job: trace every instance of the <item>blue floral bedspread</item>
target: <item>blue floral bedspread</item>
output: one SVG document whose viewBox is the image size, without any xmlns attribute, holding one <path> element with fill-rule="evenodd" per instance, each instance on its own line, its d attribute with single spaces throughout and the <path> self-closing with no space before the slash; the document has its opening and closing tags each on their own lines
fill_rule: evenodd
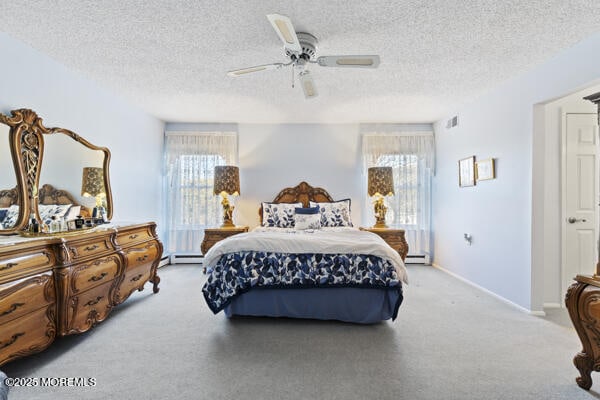
<svg viewBox="0 0 600 400">
<path fill-rule="evenodd" d="M 337 287 L 349 287 L 374 288 L 398 291 L 400 295 L 394 309 L 394 320 L 402 299 L 402 286 L 395 268 L 391 262 L 376 256 L 349 254 L 289 254 L 255 251 L 242 251 L 223 255 L 212 270 L 202 290 L 209 308 L 216 314 L 227 306 L 234 298 L 251 289 Z"/>
</svg>

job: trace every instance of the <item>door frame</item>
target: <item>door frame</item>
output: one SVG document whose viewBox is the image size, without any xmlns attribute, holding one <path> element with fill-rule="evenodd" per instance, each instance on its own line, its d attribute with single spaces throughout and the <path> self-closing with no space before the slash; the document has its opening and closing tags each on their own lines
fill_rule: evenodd
<svg viewBox="0 0 600 400">
<path fill-rule="evenodd" d="M 563 289 L 563 285 L 565 281 L 573 281 L 573 276 L 567 276 L 567 264 L 566 253 L 567 237 L 566 230 L 567 226 L 566 195 L 566 163 L 567 153 L 566 149 L 567 137 L 567 114 L 584 114 L 597 116 L 597 113 L 592 113 L 570 110 L 561 107 L 561 141 L 560 145 L 561 157 L 561 179 L 560 186 L 561 197 L 560 218 L 561 240 L 561 245 L 560 286 L 559 291 L 562 299 L 565 299 L 566 293 Z M 596 156 L 596 169 L 597 173 L 596 180 L 600 178 L 599 164 L 598 163 L 600 157 Z M 596 244 L 600 236 L 600 228 L 597 228 L 596 235 Z M 597 220 L 600 218 L 598 206 L 596 208 Z M 596 193 L 596 201 L 600 200 L 600 193 Z M 564 302 L 560 302 L 560 308 L 566 308 Z M 597 148 L 600 145 L 600 138 L 596 138 L 599 139 Z M 600 191 L 600 182 L 598 188 Z"/>
</svg>

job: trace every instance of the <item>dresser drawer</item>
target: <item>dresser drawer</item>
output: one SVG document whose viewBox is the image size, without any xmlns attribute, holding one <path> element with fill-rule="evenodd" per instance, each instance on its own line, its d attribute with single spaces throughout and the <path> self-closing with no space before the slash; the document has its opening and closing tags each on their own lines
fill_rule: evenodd
<svg viewBox="0 0 600 400">
<path fill-rule="evenodd" d="M 148 265 L 148 268 L 156 261 L 159 255 L 159 245 L 154 241 L 143 244 L 142 246 L 132 247 L 124 250 L 124 254 L 126 259 L 126 266 L 127 270 L 133 269 L 143 265 Z"/>
<path fill-rule="evenodd" d="M 115 295 L 115 303 L 120 304 L 126 299 L 136 290 L 142 290 L 144 285 L 150 278 L 152 272 L 151 268 L 146 266 L 136 268 L 127 271 L 124 278 L 117 291 Z"/>
<path fill-rule="evenodd" d="M 27 270 L 50 267 L 54 264 L 54 255 L 48 250 L 43 250 L 29 254 L 25 254 L 0 258 L 0 274 L 5 275 L 14 275 Z"/>
<path fill-rule="evenodd" d="M 0 331 L 0 365 L 1 365 L 13 359 L 41 351 L 48 347 L 54 339 L 56 335 L 55 317 L 56 305 L 53 303 L 2 325 Z"/>
<path fill-rule="evenodd" d="M 116 242 L 120 246 L 125 247 L 133 243 L 137 243 L 146 241 L 154 238 L 151 226 L 148 226 L 137 229 L 134 229 L 121 232 L 117 232 Z"/>
<path fill-rule="evenodd" d="M 87 241 L 67 242 L 67 248 L 72 260 L 84 259 L 88 257 L 101 254 L 109 251 L 113 251 L 114 249 L 109 236 L 104 236 L 102 237 L 94 237 Z"/>
<path fill-rule="evenodd" d="M 96 323 L 103 321 L 108 315 L 111 309 L 110 292 L 113 281 L 108 281 L 76 296 L 69 297 L 67 312 L 67 326 L 65 330 L 60 331 L 66 334 L 78 333 L 86 331 L 93 327 Z"/>
<path fill-rule="evenodd" d="M 33 311 L 55 302 L 55 291 L 54 280 L 52 272 L 48 272 L 0 285 L 0 325 Z M 4 328 L 0 328 L 1 333 Z"/>
<path fill-rule="evenodd" d="M 93 287 L 112 280 L 119 275 L 119 273 L 122 262 L 120 257 L 115 255 L 105 257 L 82 264 L 71 267 L 70 278 L 70 296 L 84 291 Z"/>
</svg>

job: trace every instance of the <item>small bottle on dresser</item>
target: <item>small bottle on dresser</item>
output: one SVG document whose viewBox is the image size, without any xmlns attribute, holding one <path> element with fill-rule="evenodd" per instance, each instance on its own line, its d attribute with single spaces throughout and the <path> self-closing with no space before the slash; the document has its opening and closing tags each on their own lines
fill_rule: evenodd
<svg viewBox="0 0 600 400">
<path fill-rule="evenodd" d="M 30 233 L 39 233 L 40 229 L 39 230 L 40 227 L 38 222 L 36 218 L 34 213 L 31 213 L 30 216 L 30 222 L 29 227 L 28 229 Z"/>
</svg>

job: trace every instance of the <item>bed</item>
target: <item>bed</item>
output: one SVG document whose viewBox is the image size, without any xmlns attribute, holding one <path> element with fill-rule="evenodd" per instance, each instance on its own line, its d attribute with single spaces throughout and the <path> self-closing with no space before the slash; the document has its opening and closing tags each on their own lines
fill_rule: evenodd
<svg viewBox="0 0 600 400">
<path fill-rule="evenodd" d="M 400 255 L 375 234 L 352 227 L 349 214 L 350 199 L 335 202 L 325 189 L 313 187 L 302 181 L 298 186 L 283 189 L 272 202 L 260 204 L 261 225 L 250 232 L 232 236 L 215 244 L 204 257 L 209 276 L 202 290 L 206 303 L 214 314 L 224 311 L 227 316 L 252 316 L 306 318 L 368 324 L 396 318 L 403 296 L 402 287 L 407 281 L 406 269 Z M 321 228 L 306 223 L 306 219 L 320 220 Z M 280 215 L 275 217 L 267 211 L 276 207 Z M 301 213 L 312 213 L 316 210 L 317 217 L 304 217 Z M 334 208 L 347 202 L 348 208 Z M 332 209 L 337 210 L 337 215 L 327 213 Z"/>
</svg>

